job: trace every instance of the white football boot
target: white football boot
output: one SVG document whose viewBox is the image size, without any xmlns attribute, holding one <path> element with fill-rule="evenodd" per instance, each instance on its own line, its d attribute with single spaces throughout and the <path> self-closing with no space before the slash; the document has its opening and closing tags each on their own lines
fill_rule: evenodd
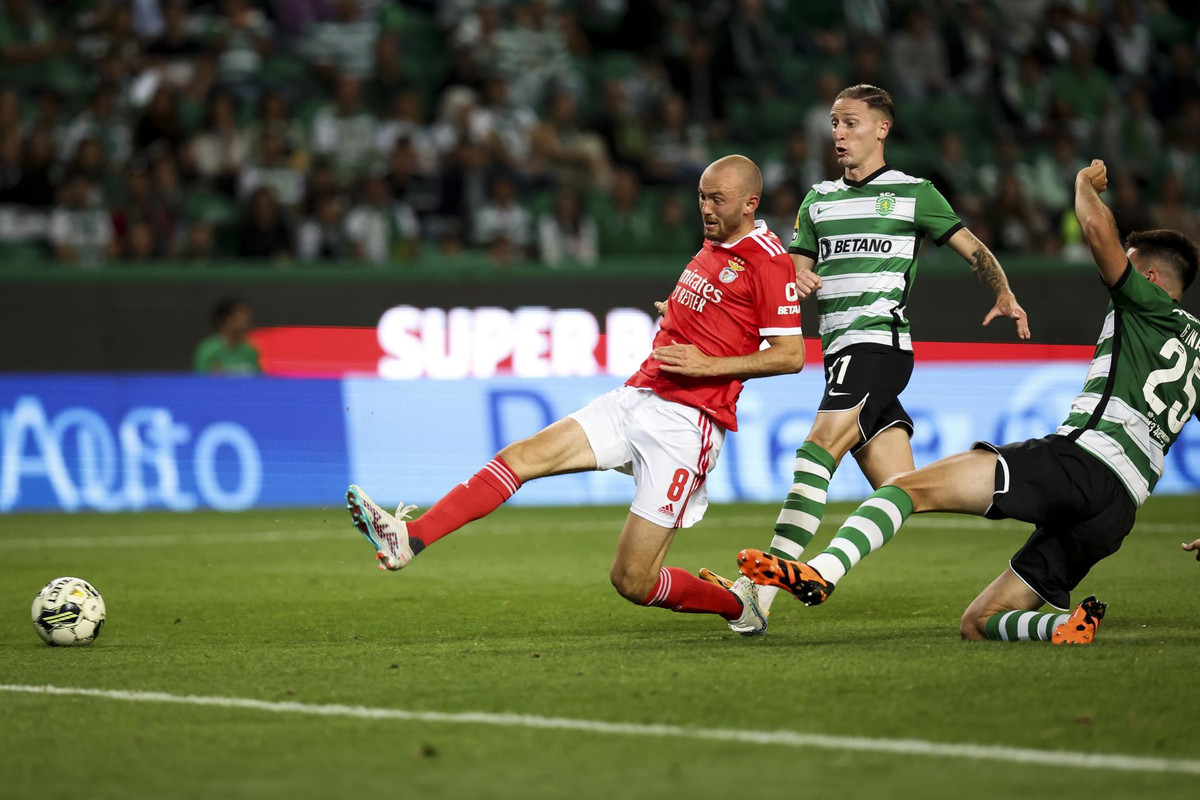
<svg viewBox="0 0 1200 800">
<path fill-rule="evenodd" d="M 416 505 L 401 505 L 394 516 L 378 506 L 358 485 L 351 485 L 346 493 L 347 507 L 354 525 L 378 552 L 376 556 L 381 570 L 399 570 L 408 564 L 422 548 L 408 537 L 406 521 L 411 513 L 416 510 Z"/>
<path fill-rule="evenodd" d="M 744 636 L 754 636 L 763 635 L 767 632 L 768 619 L 766 614 L 762 611 L 758 601 L 758 586 L 748 578 L 740 577 L 728 588 L 743 602 L 743 610 L 741 616 L 735 620 L 728 621 L 729 629 Z"/>
</svg>

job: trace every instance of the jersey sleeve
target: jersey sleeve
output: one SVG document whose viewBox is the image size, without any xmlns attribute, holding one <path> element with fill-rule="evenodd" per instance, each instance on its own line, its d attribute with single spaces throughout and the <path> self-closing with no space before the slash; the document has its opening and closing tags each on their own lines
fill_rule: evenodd
<svg viewBox="0 0 1200 800">
<path fill-rule="evenodd" d="M 1175 303 L 1167 293 L 1136 270 L 1131 262 L 1127 261 L 1126 270 L 1117 283 L 1108 288 L 1114 307 L 1123 310 L 1135 310 L 1145 312 L 1157 312 L 1169 314 Z"/>
<path fill-rule="evenodd" d="M 942 194 L 927 180 L 920 185 L 916 194 L 916 203 L 914 224 L 917 229 L 931 238 L 938 247 L 942 246 L 964 225 Z"/>
<path fill-rule="evenodd" d="M 815 229 L 811 219 L 810 208 L 818 195 L 815 190 L 809 192 L 802 203 L 796 217 L 792 238 L 789 248 L 790 253 L 806 256 L 816 260 L 818 256 L 818 244 Z"/>
<path fill-rule="evenodd" d="M 759 338 L 802 334 L 799 300 L 795 285 L 795 272 L 790 257 L 781 255 L 768 260 L 761 270 L 755 271 L 762 276 L 756 283 L 756 312 Z"/>
</svg>

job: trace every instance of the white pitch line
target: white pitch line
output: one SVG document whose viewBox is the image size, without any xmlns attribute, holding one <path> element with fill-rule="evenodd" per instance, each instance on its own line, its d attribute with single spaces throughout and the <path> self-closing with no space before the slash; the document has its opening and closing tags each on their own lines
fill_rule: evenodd
<svg viewBox="0 0 1200 800">
<path fill-rule="evenodd" d="M 58 538 L 53 536 L 0 539 L 0 550 L 54 547 L 120 547 L 290 543 L 298 541 L 335 540 L 355 536 L 348 522 L 344 527 L 312 529 L 294 529 L 198 534 L 152 534 L 144 536 L 130 535 Z M 620 523 L 574 522 L 548 522 L 542 523 L 486 523 L 470 527 L 458 535 L 500 535 L 530 532 L 549 527 L 561 533 L 582 533 L 611 528 L 615 532 Z M 993 521 L 980 518 L 949 518 L 939 515 L 915 515 L 905 522 L 906 528 L 984 531 L 1025 529 L 1032 530 L 1031 525 L 1014 520 Z M 715 517 L 705 524 L 709 526 L 762 526 L 767 531 L 774 518 L 765 514 Z M 1196 530 L 1196 526 L 1171 523 L 1143 523 L 1135 526 L 1134 533 L 1170 533 L 1190 535 Z M 830 515 L 823 520 L 823 529 L 833 531 L 845 521 L 845 515 Z"/>
<path fill-rule="evenodd" d="M 327 704 L 264 701 L 255 699 L 67 687 L 0 684 L 0 691 L 36 695 L 88 697 L 112 700 L 238 709 L 252 711 L 366 719 L 574 731 L 599 734 L 744 743 L 786 747 L 954 758 L 1099 770 L 1200 775 L 1200 761 L 1071 751 L 1029 749 L 998 745 L 958 744 L 912 739 L 892 739 L 811 734 L 782 730 L 775 731 L 699 728 L 668 725 L 613 722 L 506 713 L 413 711 L 400 709 Z"/>
</svg>

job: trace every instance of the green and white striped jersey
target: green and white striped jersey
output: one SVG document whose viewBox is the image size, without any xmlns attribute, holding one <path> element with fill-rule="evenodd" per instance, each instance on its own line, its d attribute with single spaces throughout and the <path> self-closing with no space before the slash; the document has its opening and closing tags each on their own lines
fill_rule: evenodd
<svg viewBox="0 0 1200 800">
<path fill-rule="evenodd" d="M 1120 479 L 1137 505 L 1144 503 L 1162 474 L 1165 455 L 1196 408 L 1200 379 L 1200 321 L 1179 306 L 1166 292 L 1129 266 L 1120 281 L 1110 289 L 1111 302 L 1082 392 L 1075 398 L 1069 415 L 1057 431 L 1103 462 Z"/>
<path fill-rule="evenodd" d="M 946 200 L 928 180 L 910 176 L 886 166 L 859 182 L 842 178 L 815 184 L 803 201 L 797 216 L 789 252 L 812 257 L 823 285 L 817 292 L 822 348 L 826 356 L 850 345 L 872 343 L 909 351 L 913 350 L 905 308 L 917 265 L 917 257 L 923 237 L 930 236 L 940 247 L 963 225 Z"/>
</svg>

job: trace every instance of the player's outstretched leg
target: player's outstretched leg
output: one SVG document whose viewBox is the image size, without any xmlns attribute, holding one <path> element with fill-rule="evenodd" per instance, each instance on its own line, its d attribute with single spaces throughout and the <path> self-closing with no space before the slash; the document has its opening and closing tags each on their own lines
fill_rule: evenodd
<svg viewBox="0 0 1200 800">
<path fill-rule="evenodd" d="M 755 550 L 743 550 L 738 557 L 739 570 L 757 583 L 786 589 L 807 605 L 817 605 L 826 601 L 839 580 L 862 559 L 888 542 L 913 511 L 913 501 L 906 491 L 897 486 L 889 485 L 879 489 L 848 517 L 826 549 L 806 563 Z"/>
<path fill-rule="evenodd" d="M 1054 628 L 1051 641 L 1056 645 L 1067 644 L 1088 644 L 1092 642 L 1106 611 L 1107 605 L 1092 595 L 1083 600 L 1070 617 L 1066 621 Z"/>
<path fill-rule="evenodd" d="M 396 515 L 390 514 L 377 504 L 357 485 L 350 485 L 346 495 L 347 507 L 354 525 L 375 549 L 380 569 L 399 570 L 408 564 L 426 545 L 418 539 L 411 539 L 407 529 L 407 517 L 417 506 L 407 505 L 399 508 Z"/>
<path fill-rule="evenodd" d="M 371 500 L 359 486 L 351 486 L 346 496 L 347 506 L 355 526 L 376 548 L 381 569 L 397 570 L 406 565 L 416 554 L 442 537 L 473 521 L 489 514 L 511 497 L 522 486 L 522 481 L 501 457 L 497 456 L 471 478 L 458 484 L 417 520 L 408 521 L 406 516 L 417 507 L 405 505 L 394 518 Z"/>
</svg>

